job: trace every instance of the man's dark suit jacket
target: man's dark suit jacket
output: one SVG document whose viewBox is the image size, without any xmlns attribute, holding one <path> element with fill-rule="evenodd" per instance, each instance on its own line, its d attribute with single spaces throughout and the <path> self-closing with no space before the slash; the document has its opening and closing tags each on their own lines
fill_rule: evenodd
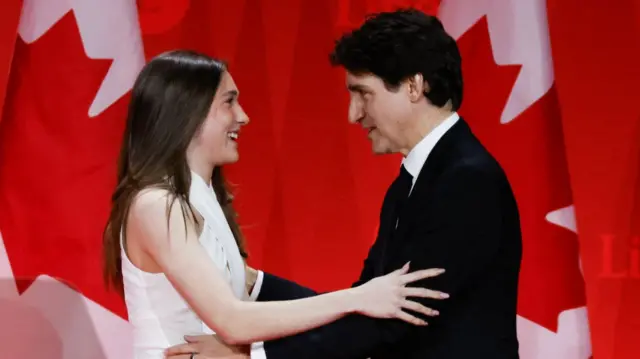
<svg viewBox="0 0 640 359">
<path fill-rule="evenodd" d="M 449 293 L 451 298 L 444 300 L 420 299 L 421 303 L 440 312 L 438 317 L 423 317 L 430 325 L 422 327 L 391 319 L 375 319 L 360 315 L 351 315 L 317 329 L 289 337 L 265 342 L 266 359 L 362 359 L 366 358 L 429 359 L 518 359 L 518 343 L 516 333 L 516 308 L 522 247 L 519 214 L 512 190 L 501 167 L 477 139 L 463 119 L 459 120 L 433 148 L 416 181 L 396 229 L 389 192 L 385 197 L 381 213 L 378 236 L 367 257 L 359 280 L 353 285 L 359 285 L 379 275 L 388 273 L 411 261 L 411 269 L 444 268 L 445 274 L 415 283 L 420 286 Z M 265 273 L 258 301 L 268 301 L 300 298 L 316 295 L 314 291 L 291 282 Z"/>
</svg>

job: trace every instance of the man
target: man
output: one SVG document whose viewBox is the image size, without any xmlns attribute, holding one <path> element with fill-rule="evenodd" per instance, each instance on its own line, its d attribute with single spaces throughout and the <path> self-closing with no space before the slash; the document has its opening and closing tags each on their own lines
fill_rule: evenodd
<svg viewBox="0 0 640 359">
<path fill-rule="evenodd" d="M 381 320 L 352 315 L 320 328 L 293 336 L 265 342 L 263 348 L 254 348 L 250 358 L 284 359 L 300 358 L 309 359 L 416 358 L 461 359 L 476 358 L 509 359 L 518 358 L 518 343 L 516 333 L 516 307 L 522 246 L 518 209 L 508 181 L 500 166 L 475 137 L 467 124 L 456 112 L 461 105 L 463 89 L 460 55 L 455 40 L 446 33 L 438 19 L 415 10 L 403 10 L 378 14 L 370 18 L 358 29 L 342 37 L 337 43 L 331 57 L 332 64 L 344 67 L 347 73 L 347 87 L 350 93 L 349 121 L 365 128 L 376 154 L 402 153 L 404 157 L 400 173 L 387 192 L 381 212 L 378 236 L 369 253 L 357 285 L 400 267 L 409 260 L 413 270 L 425 268 L 444 268 L 446 272 L 428 282 L 428 288 L 451 294 L 447 301 L 421 300 L 422 304 L 439 311 L 439 316 L 425 319 L 429 326 L 415 326 L 396 320 Z M 292 299 L 315 295 L 312 290 L 268 274 L 261 274 L 255 287 L 260 301 Z M 191 342 L 176 349 L 197 351 L 195 358 L 217 357 L 215 337 L 190 338 Z"/>
</svg>

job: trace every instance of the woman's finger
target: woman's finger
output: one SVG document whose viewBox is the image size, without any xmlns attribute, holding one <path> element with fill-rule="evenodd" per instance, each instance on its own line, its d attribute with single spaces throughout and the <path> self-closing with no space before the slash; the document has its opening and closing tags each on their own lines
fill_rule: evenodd
<svg viewBox="0 0 640 359">
<path fill-rule="evenodd" d="M 167 357 L 184 354 L 190 354 L 194 352 L 197 352 L 196 348 L 193 345 L 186 343 L 182 344 L 179 344 L 169 348 L 165 350 L 165 356 Z"/>
<path fill-rule="evenodd" d="M 445 272 L 445 269 L 435 268 L 420 270 L 405 274 L 402 275 L 401 278 L 402 283 L 406 284 L 409 283 L 428 278 L 437 276 Z"/>
<path fill-rule="evenodd" d="M 403 309 L 408 309 L 413 311 L 419 313 L 429 316 L 435 316 L 439 315 L 439 312 L 414 301 L 406 300 L 405 300 L 402 305 Z"/>
<path fill-rule="evenodd" d="M 395 273 L 399 275 L 403 275 L 407 273 L 409 269 L 410 262 L 407 262 L 404 266 L 394 271 Z"/>
<path fill-rule="evenodd" d="M 414 325 L 422 326 L 426 326 L 427 322 L 407 313 L 401 310 L 399 310 L 396 314 L 396 318 L 397 318 L 404 321 Z"/>
<path fill-rule="evenodd" d="M 442 299 L 448 298 L 449 296 L 448 294 L 441 292 L 425 288 L 417 287 L 404 287 L 402 290 L 402 294 L 406 297 L 419 297 L 423 298 Z"/>
</svg>

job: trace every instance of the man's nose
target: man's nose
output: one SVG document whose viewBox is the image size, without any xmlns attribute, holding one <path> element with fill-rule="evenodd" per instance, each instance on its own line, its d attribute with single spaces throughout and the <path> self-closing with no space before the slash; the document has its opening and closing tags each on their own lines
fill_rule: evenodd
<svg viewBox="0 0 640 359">
<path fill-rule="evenodd" d="M 351 124 L 356 124 L 360 122 L 364 117 L 364 112 L 362 108 L 361 104 L 359 104 L 357 100 L 352 100 L 351 102 L 350 100 L 348 119 Z"/>
</svg>

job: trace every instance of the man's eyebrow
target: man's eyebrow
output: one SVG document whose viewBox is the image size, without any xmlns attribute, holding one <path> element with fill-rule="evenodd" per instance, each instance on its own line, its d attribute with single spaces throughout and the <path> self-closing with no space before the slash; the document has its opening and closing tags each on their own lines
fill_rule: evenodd
<svg viewBox="0 0 640 359">
<path fill-rule="evenodd" d="M 348 90 L 354 92 L 366 92 L 367 88 L 363 86 L 358 84 L 348 84 L 347 87 Z"/>
</svg>

